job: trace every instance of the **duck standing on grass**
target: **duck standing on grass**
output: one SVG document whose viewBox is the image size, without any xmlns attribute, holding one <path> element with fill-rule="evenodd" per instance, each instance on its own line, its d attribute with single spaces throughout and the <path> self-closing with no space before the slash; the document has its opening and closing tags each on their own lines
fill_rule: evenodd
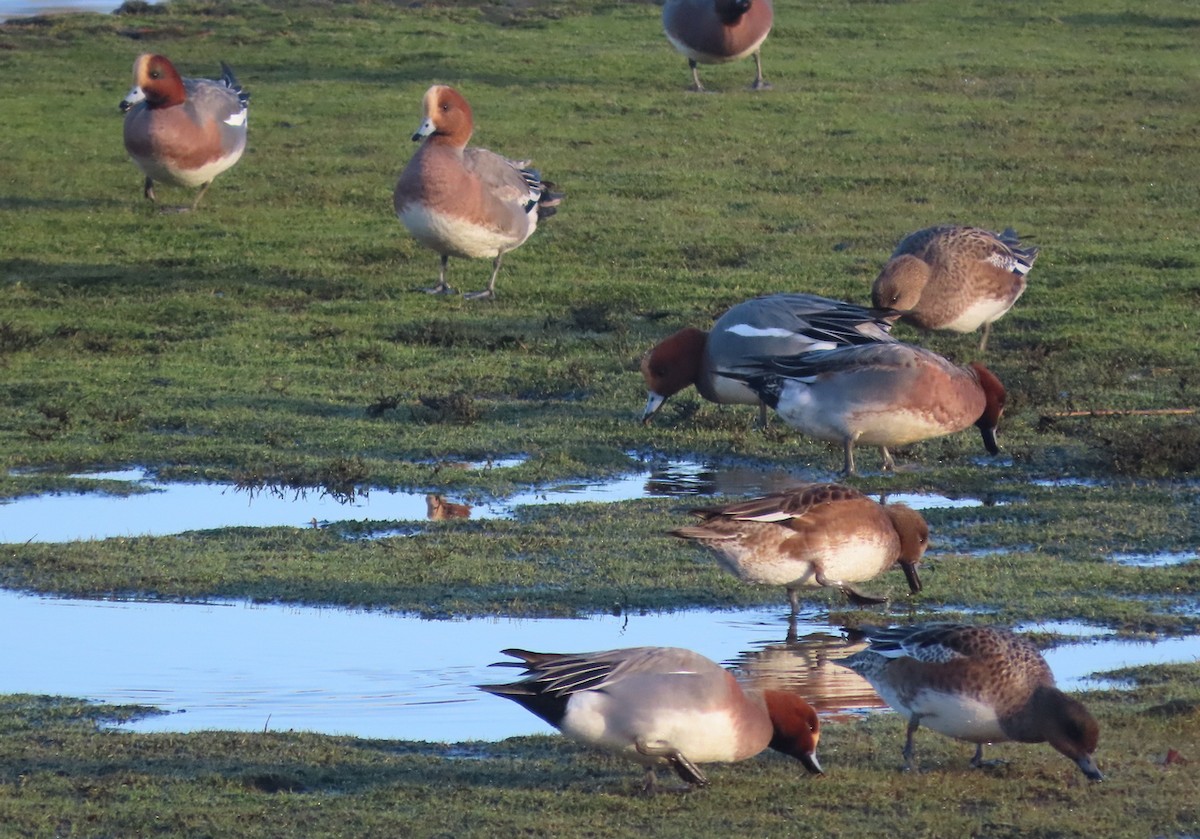
<svg viewBox="0 0 1200 839">
<path fill-rule="evenodd" d="M 763 77 L 760 50 L 773 24 L 773 8 L 770 0 L 666 0 L 662 14 L 662 21 L 666 37 L 677 50 L 688 58 L 693 80 L 692 92 L 704 92 L 697 69 L 699 63 L 712 64 L 739 60 L 753 54 L 756 65 L 756 76 L 751 86 L 756 91 L 772 87 Z"/>
<path fill-rule="evenodd" d="M 706 400 L 717 403 L 759 405 L 759 425 L 765 424 L 766 408 L 758 394 L 742 381 L 725 373 L 772 357 L 796 355 L 810 351 L 892 340 L 888 333 L 897 313 L 867 308 L 813 294 L 801 293 L 780 293 L 758 297 L 733 306 L 718 318 L 709 332 L 687 327 L 665 338 L 644 355 L 640 367 L 649 394 L 641 420 L 647 424 L 669 398 L 692 384 Z"/>
<path fill-rule="evenodd" d="M 991 324 L 1008 312 L 1026 288 L 1026 278 L 1038 255 L 1038 247 L 1024 246 L 1012 228 L 997 234 L 979 228 L 955 225 L 942 225 L 921 230 L 906 236 L 899 244 L 872 286 L 873 305 L 903 310 L 902 320 L 924 330 L 946 330 L 964 333 L 983 327 L 979 351 L 986 349 Z"/>
<path fill-rule="evenodd" d="M 837 661 L 867 679 L 886 702 L 909 721 L 903 754 L 906 770 L 913 766 L 915 732 L 921 724 L 948 736 L 978 744 L 970 765 L 983 766 L 983 744 L 998 742 L 1047 743 L 1074 762 L 1090 780 L 1103 780 L 1093 758 L 1099 735 L 1099 725 L 1082 704 L 1057 688 L 1052 672 L 1036 647 L 1029 640 L 1004 629 L 949 623 L 930 623 L 907 627 L 868 630 L 869 648 Z"/>
<path fill-rule="evenodd" d="M 972 425 L 979 427 L 986 450 L 995 456 L 999 451 L 995 434 L 1007 397 L 999 378 L 977 361 L 962 368 L 933 352 L 894 340 L 813 352 L 786 358 L 765 359 L 736 374 L 791 426 L 809 436 L 844 446 L 844 472 L 847 476 L 856 474 L 853 452 L 855 445 L 879 446 L 882 450 L 884 471 L 894 470 L 894 460 L 888 448 L 960 431 Z"/>
<path fill-rule="evenodd" d="M 525 668 L 526 677 L 514 683 L 479 686 L 481 690 L 512 700 L 574 740 L 622 755 L 645 766 L 644 791 L 657 791 L 656 766 L 669 766 L 690 786 L 707 786 L 708 780 L 697 764 L 709 762 L 734 762 L 751 758 L 769 747 L 798 759 L 811 774 L 822 774 L 816 755 L 820 727 L 815 710 L 797 694 L 788 691 L 743 689 L 731 673 L 700 654 L 685 649 L 661 647 L 636 647 L 599 652 L 570 654 L 538 653 L 515 649 L 501 651 L 520 660 L 499 665 Z"/>
<path fill-rule="evenodd" d="M 784 492 L 722 506 L 692 510 L 703 523 L 670 531 L 675 536 L 697 542 L 713 550 L 724 567 L 744 582 L 786 586 L 793 619 L 797 613 L 799 588 L 836 587 L 855 605 L 881 604 L 886 599 L 860 593 L 850 583 L 872 579 L 897 564 L 903 569 L 912 594 L 922 590 L 916 567 L 928 547 L 929 528 L 922 515 L 903 504 L 881 505 L 853 488 L 835 484 L 809 484 Z"/>
<path fill-rule="evenodd" d="M 189 209 L 195 210 L 215 177 L 231 167 L 241 158 L 246 145 L 249 94 L 241 88 L 228 64 L 221 62 L 222 74 L 220 80 L 182 78 L 167 57 L 155 54 L 142 54 L 133 64 L 134 85 L 119 106 L 124 114 L 124 144 L 128 153 L 145 176 L 144 196 L 155 203 L 154 181 L 159 181 L 174 185 L 201 188 Z"/>
<path fill-rule="evenodd" d="M 448 257 L 493 258 L 493 270 L 486 289 L 464 295 L 468 299 L 493 299 L 502 256 L 525 242 L 535 231 L 540 220 L 554 214 L 564 195 L 553 192 L 554 185 L 542 181 L 538 172 L 523 162 L 510 160 L 486 149 L 466 146 L 474 130 L 471 106 L 455 88 L 436 84 L 423 97 L 424 119 L 411 139 L 423 142 L 403 171 L 394 190 L 394 209 L 401 222 L 421 244 L 441 255 L 438 284 L 427 291 L 439 294 L 455 292 L 445 279 Z"/>
</svg>

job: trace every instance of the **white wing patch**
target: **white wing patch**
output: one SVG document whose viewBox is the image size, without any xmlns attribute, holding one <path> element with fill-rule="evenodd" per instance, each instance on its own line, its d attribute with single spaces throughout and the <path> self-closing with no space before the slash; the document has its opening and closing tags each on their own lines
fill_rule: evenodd
<svg viewBox="0 0 1200 839">
<path fill-rule="evenodd" d="M 1012 254 L 1001 252 L 992 252 L 984 261 L 1005 270 L 1023 277 L 1030 271 L 1032 266 L 1016 258 Z"/>
<path fill-rule="evenodd" d="M 797 336 L 794 331 L 778 327 L 766 328 L 756 327 L 750 324 L 741 323 L 728 327 L 724 331 L 746 338 L 789 338 Z"/>
</svg>

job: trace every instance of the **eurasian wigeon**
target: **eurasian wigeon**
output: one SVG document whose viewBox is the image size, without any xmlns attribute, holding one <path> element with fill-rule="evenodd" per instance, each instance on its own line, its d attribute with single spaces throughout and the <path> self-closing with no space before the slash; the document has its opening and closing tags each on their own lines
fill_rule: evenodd
<svg viewBox="0 0 1200 839">
<path fill-rule="evenodd" d="M 921 724 L 948 736 L 978 744 L 971 766 L 982 766 L 983 744 L 998 742 L 1047 743 L 1076 763 L 1089 780 L 1103 779 L 1093 759 L 1099 736 L 1099 725 L 1082 704 L 1055 687 L 1054 675 L 1036 647 L 1028 640 L 1004 629 L 949 623 L 932 623 L 867 632 L 871 646 L 837 662 L 859 673 L 871 683 L 886 702 L 909 720 L 903 753 L 906 770 L 912 767 L 914 734 Z"/>
<path fill-rule="evenodd" d="M 983 327 L 979 350 L 985 351 L 991 323 L 1006 314 L 1026 289 L 1026 278 L 1038 255 L 1038 247 L 1024 246 L 1011 227 L 999 234 L 970 226 L 942 225 L 921 230 L 904 237 L 873 284 L 872 297 L 875 305 L 902 310 L 904 321 L 926 330 L 947 330 L 964 333 Z"/>
<path fill-rule="evenodd" d="M 815 710 L 795 692 L 743 688 L 730 672 L 700 654 L 685 649 L 661 647 L 636 647 L 606 651 L 570 654 L 539 653 L 516 649 L 502 651 L 522 662 L 502 662 L 501 666 L 523 667 L 527 677 L 513 683 L 478 686 L 484 691 L 513 700 L 574 740 L 622 755 L 646 766 L 644 789 L 650 793 L 656 789 L 655 766 L 670 766 L 688 785 L 703 786 L 709 784 L 698 763 L 744 761 L 769 747 L 798 759 L 810 773 L 822 773 L 816 754 L 820 726 Z"/>
<path fill-rule="evenodd" d="M 922 515 L 901 503 L 882 505 L 855 489 L 837 484 L 809 484 L 784 492 L 717 507 L 691 510 L 703 523 L 670 531 L 674 536 L 695 541 L 713 550 L 724 567 L 743 581 L 786 587 L 793 617 L 798 612 L 798 591 L 803 588 L 837 588 L 857 605 L 882 603 L 885 599 L 858 592 L 850 583 L 870 580 L 899 563 L 913 593 L 921 591 L 921 585 L 916 567 L 928 547 L 929 528 Z"/>
<path fill-rule="evenodd" d="M 145 176 L 144 196 L 155 202 L 154 181 L 180 186 L 201 188 L 190 208 L 195 209 L 215 177 L 231 167 L 241 158 L 246 145 L 249 94 L 241 88 L 228 65 L 221 63 L 222 73 L 220 80 L 182 78 L 169 60 L 162 55 L 142 54 L 133 64 L 133 87 L 119 105 L 124 113 L 124 142 L 127 152 Z"/>
<path fill-rule="evenodd" d="M 881 447 L 885 472 L 895 467 L 889 448 L 960 431 L 972 425 L 979 427 L 987 452 L 998 454 L 995 432 L 1007 397 L 999 378 L 977 361 L 962 368 L 930 350 L 895 341 L 811 352 L 788 358 L 769 359 L 760 364 L 758 371 L 742 377 L 785 422 L 810 437 L 842 444 L 844 451 L 844 475 L 855 475 L 854 448 L 856 444 Z"/>
<path fill-rule="evenodd" d="M 756 66 L 756 76 L 751 87 L 758 90 L 771 88 L 763 77 L 760 50 L 773 25 L 773 9 L 771 0 L 667 0 L 663 7 L 662 20 L 666 37 L 677 50 L 688 58 L 693 80 L 692 91 L 704 92 L 698 74 L 698 63 L 713 64 L 739 60 L 753 54 Z"/>
<path fill-rule="evenodd" d="M 540 219 L 553 215 L 564 196 L 552 191 L 553 185 L 542 181 L 537 171 L 488 150 L 467 145 L 473 131 L 472 107 L 455 88 L 434 84 L 423 96 L 424 118 L 412 139 L 424 141 L 403 170 L 394 192 L 394 209 L 400 220 L 420 243 L 441 255 L 438 285 L 428 290 L 432 293 L 454 293 L 446 281 L 446 269 L 449 256 L 468 258 L 493 257 L 493 269 L 487 288 L 463 296 L 470 299 L 495 298 L 494 288 L 503 255 L 524 243 L 534 232 Z"/>
<path fill-rule="evenodd" d="M 445 497 L 439 494 L 430 493 L 426 495 L 427 509 L 427 519 L 437 521 L 459 518 L 469 518 L 472 510 L 471 505 L 447 501 Z"/>
<path fill-rule="evenodd" d="M 651 349 L 641 360 L 641 370 L 649 394 L 642 416 L 643 423 L 648 423 L 669 397 L 693 384 L 704 398 L 715 403 L 759 405 L 765 420 L 765 408 L 760 398 L 743 380 L 729 377 L 726 373 L 775 356 L 792 356 L 806 352 L 891 339 L 888 333 L 897 313 L 875 310 L 812 294 L 784 293 L 761 296 L 735 305 L 719 317 L 709 332 L 689 327 L 672 334 Z"/>
</svg>

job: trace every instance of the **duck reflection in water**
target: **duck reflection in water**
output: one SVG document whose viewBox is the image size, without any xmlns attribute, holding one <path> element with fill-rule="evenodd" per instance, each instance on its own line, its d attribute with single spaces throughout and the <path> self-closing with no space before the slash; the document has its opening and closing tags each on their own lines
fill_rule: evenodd
<svg viewBox="0 0 1200 839">
<path fill-rule="evenodd" d="M 845 719 L 858 712 L 883 710 L 888 707 L 864 677 L 833 662 L 868 647 L 866 638 L 855 639 L 825 631 L 819 631 L 796 637 L 794 622 L 789 621 L 789 633 L 786 642 L 769 644 L 745 651 L 727 663 L 744 683 L 756 688 L 798 692 L 805 697 L 823 719 Z"/>
</svg>

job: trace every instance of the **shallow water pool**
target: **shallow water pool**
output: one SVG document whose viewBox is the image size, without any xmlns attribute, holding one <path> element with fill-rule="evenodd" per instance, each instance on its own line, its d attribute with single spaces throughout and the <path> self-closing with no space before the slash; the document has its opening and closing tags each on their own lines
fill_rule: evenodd
<svg viewBox="0 0 1200 839">
<path fill-rule="evenodd" d="M 426 492 L 373 489 L 347 501 L 319 491 L 245 491 L 232 484 L 212 483 L 160 482 L 143 468 L 75 476 L 97 481 L 97 491 L 35 495 L 0 501 L 0 543 L 53 542 L 169 534 L 226 527 L 317 526 L 340 521 L 423 521 L 430 515 Z M 561 482 L 542 487 L 531 487 L 505 498 L 470 504 L 469 518 L 510 518 L 516 509 L 525 505 L 624 501 L 654 497 L 761 494 L 778 491 L 812 478 L 799 471 L 750 467 L 717 467 L 688 460 L 656 462 L 636 471 L 606 480 Z M 983 499 L 932 494 L 888 494 L 887 502 L 902 501 L 917 509 L 981 506 Z M 116 495 L 102 491 L 104 481 L 133 484 L 140 492 Z M 520 461 L 501 461 L 494 464 L 476 464 L 473 469 L 505 468 Z"/>
<path fill-rule="evenodd" d="M 803 614 L 795 626 L 796 641 L 790 642 L 784 608 L 718 612 L 695 610 L 676 613 L 563 619 L 486 619 L 434 621 L 390 613 L 235 602 L 181 603 L 55 599 L 0 591 L 0 636 L 10 639 L 0 656 L 0 693 L 54 694 L 109 702 L 153 705 L 169 712 L 127 726 L 138 731 L 253 730 L 303 730 L 368 737 L 436 741 L 491 740 L 552 729 L 513 703 L 481 693 L 474 684 L 514 680 L 519 670 L 489 667 L 505 646 L 554 651 L 584 651 L 646 644 L 689 647 L 731 667 L 749 684 L 797 689 L 828 718 L 881 708 L 882 704 L 862 679 L 832 662 L 860 648 L 817 612 Z M 1094 672 L 1143 663 L 1190 661 L 1200 656 L 1200 637 L 1174 638 L 1151 644 L 1118 639 L 1096 628 L 1073 623 L 1060 634 L 1081 640 L 1049 650 L 1046 655 L 1063 688 L 1096 687 L 1085 678 Z M 1058 632 L 1051 625 L 1023 627 Z"/>
</svg>

